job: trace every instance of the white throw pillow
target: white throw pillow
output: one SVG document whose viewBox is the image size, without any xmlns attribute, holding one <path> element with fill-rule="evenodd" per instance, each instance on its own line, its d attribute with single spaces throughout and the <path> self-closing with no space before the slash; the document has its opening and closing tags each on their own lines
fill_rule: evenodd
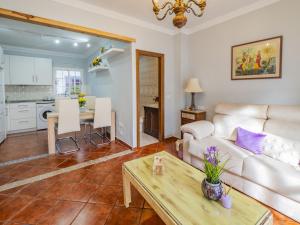
<svg viewBox="0 0 300 225">
<path fill-rule="evenodd" d="M 300 164 L 299 166 L 300 158 L 300 142 L 299 142 L 284 138 L 271 134 L 266 133 L 266 137 L 264 141 L 263 146 L 264 154 L 275 159 L 291 165 L 295 167 L 296 169 L 300 169 Z"/>
</svg>

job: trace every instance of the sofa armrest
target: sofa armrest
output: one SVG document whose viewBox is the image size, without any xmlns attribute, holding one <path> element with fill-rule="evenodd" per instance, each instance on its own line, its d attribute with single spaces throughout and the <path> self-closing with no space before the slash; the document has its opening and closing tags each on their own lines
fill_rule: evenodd
<svg viewBox="0 0 300 225">
<path fill-rule="evenodd" d="M 181 131 L 184 133 L 188 133 L 192 135 L 193 135 L 194 138 L 200 140 L 204 138 L 212 135 L 214 131 L 214 126 L 211 122 L 202 120 L 203 121 L 198 121 L 181 126 Z"/>
</svg>

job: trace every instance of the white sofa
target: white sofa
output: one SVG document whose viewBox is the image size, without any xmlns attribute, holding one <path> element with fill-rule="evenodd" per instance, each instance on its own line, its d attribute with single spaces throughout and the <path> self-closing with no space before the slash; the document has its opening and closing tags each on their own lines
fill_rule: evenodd
<svg viewBox="0 0 300 225">
<path fill-rule="evenodd" d="M 218 104 L 215 109 L 215 115 L 212 122 L 206 121 L 200 121 L 184 125 L 181 129 L 184 135 L 183 146 L 183 157 L 184 161 L 202 170 L 204 166 L 203 161 L 203 154 L 208 146 L 217 146 L 221 153 L 223 159 L 230 157 L 229 163 L 226 166 L 226 170 L 221 177 L 223 181 L 244 193 L 266 204 L 299 222 L 300 222 L 300 168 L 291 165 L 274 158 L 271 154 L 277 151 L 290 151 L 291 148 L 300 154 L 300 106 L 253 105 L 231 104 Z M 264 154 L 260 155 L 256 155 L 235 145 L 237 126 L 255 132 L 262 132 L 267 134 L 264 146 Z"/>
</svg>

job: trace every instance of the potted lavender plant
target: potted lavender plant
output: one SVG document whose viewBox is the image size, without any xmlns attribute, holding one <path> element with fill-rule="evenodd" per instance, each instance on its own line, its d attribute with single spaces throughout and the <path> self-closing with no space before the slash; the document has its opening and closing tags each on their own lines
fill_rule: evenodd
<svg viewBox="0 0 300 225">
<path fill-rule="evenodd" d="M 207 148 L 206 152 L 204 154 L 204 173 L 206 174 L 206 178 L 202 181 L 202 191 L 205 197 L 211 200 L 218 200 L 222 197 L 223 193 L 222 185 L 220 179 L 220 177 L 224 170 L 224 168 L 228 160 L 225 160 L 225 161 L 221 163 L 218 150 L 216 146 L 212 146 Z"/>
</svg>

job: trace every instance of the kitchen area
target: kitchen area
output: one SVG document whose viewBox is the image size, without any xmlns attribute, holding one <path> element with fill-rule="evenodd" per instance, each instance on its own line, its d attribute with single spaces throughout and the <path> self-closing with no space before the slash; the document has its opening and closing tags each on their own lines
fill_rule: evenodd
<svg viewBox="0 0 300 225">
<path fill-rule="evenodd" d="M 3 48 L 1 47 L 2 82 L 1 87 L 2 92 L 1 111 L 1 128 L 0 143 L 4 141 L 9 135 L 16 137 L 11 146 L 7 141 L 1 148 L 8 144 L 7 149 L 11 149 L 7 152 L 3 152 L 0 162 L 1 163 L 21 158 L 33 157 L 46 154 L 46 139 L 39 137 L 39 141 L 36 140 L 37 145 L 34 146 L 30 145 L 28 149 L 28 144 L 21 141 L 23 139 L 27 137 L 22 135 L 35 131 L 47 129 L 47 112 L 51 112 L 54 111 L 54 105 L 52 88 L 53 84 L 53 79 L 52 60 L 48 58 L 30 57 L 15 55 L 4 54 Z M 38 145 L 42 145 L 43 142 L 45 146 L 37 147 Z M 19 151 L 20 147 L 24 151 Z M 21 145 L 18 145 L 18 140 Z"/>
<path fill-rule="evenodd" d="M 91 95 L 101 97 L 111 97 L 113 110 L 117 113 L 126 110 L 123 105 L 119 105 L 119 94 L 117 90 L 124 92 L 129 87 L 117 88 L 118 82 L 116 78 L 122 72 L 123 78 L 131 74 L 131 56 L 132 52 L 129 44 L 105 38 L 27 23 L 4 18 L 0 18 L 0 166 L 6 164 L 42 157 L 48 155 L 47 129 L 48 125 L 47 114 L 55 111 L 55 97 L 62 97 L 78 98 L 79 94 Z M 118 137 L 126 142 L 129 126 L 127 125 L 129 118 L 121 114 L 116 123 L 119 129 Z"/>
</svg>

